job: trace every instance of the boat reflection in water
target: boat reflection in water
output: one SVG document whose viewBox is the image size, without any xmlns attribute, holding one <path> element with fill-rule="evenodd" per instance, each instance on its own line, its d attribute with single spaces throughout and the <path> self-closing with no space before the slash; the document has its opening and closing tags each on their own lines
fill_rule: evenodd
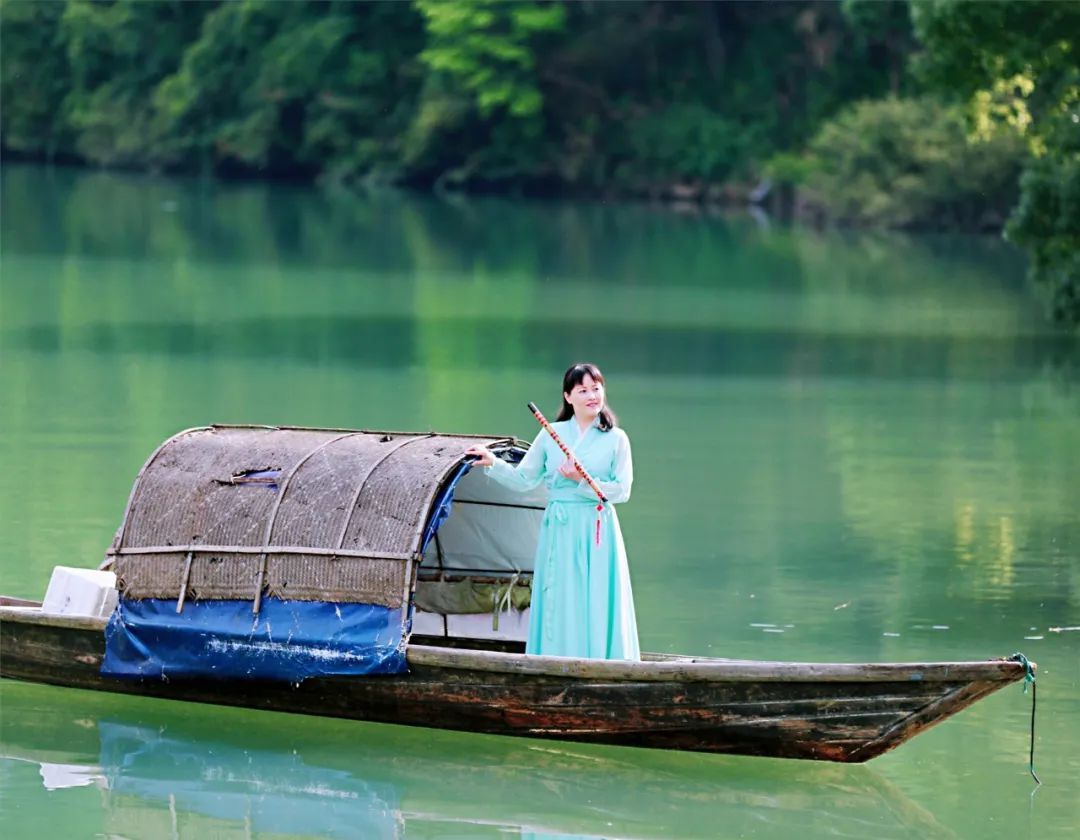
<svg viewBox="0 0 1080 840">
<path fill-rule="evenodd" d="M 51 790 L 92 785 L 100 787 L 103 824 L 109 836 L 191 838 L 265 835 L 338 838 L 461 837 L 479 836 L 671 838 L 731 836 L 784 837 L 824 833 L 839 837 L 947 837 L 953 835 L 880 775 L 865 766 L 811 764 L 540 742 L 187 705 L 177 706 L 66 690 L 63 709 L 52 704 L 57 696 L 5 682 L 1 751 L 11 772 L 26 773 L 31 768 L 17 762 L 37 762 L 44 785 Z"/>
</svg>

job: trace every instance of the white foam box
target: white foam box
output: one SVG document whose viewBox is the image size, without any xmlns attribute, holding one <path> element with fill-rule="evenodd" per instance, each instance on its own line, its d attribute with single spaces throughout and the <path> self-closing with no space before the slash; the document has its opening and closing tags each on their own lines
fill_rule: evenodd
<svg viewBox="0 0 1080 840">
<path fill-rule="evenodd" d="M 57 566 L 53 571 L 42 607 L 42 613 L 75 616 L 109 617 L 117 605 L 116 577 L 113 572 Z"/>
<path fill-rule="evenodd" d="M 493 622 L 491 613 L 475 614 L 452 614 L 447 616 L 447 629 L 449 635 L 467 638 L 512 641 L 526 641 L 528 636 L 529 610 L 519 611 L 513 609 L 500 613 L 498 630 L 493 629 Z"/>
<path fill-rule="evenodd" d="M 493 630 L 492 613 L 472 614 L 452 614 L 445 616 L 416 609 L 413 617 L 412 630 L 414 634 L 441 636 L 447 635 L 475 639 L 486 639 L 512 641 L 526 641 L 528 636 L 529 610 L 520 611 L 510 610 L 500 613 L 499 630 Z M 446 622 L 444 631 L 444 617 Z"/>
</svg>

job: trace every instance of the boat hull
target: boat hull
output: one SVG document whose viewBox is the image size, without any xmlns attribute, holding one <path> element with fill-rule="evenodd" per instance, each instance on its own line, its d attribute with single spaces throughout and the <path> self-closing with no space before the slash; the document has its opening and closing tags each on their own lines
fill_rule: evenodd
<svg viewBox="0 0 1080 840">
<path fill-rule="evenodd" d="M 315 678 L 298 684 L 200 679 L 168 680 L 123 680 L 100 675 L 104 644 L 102 620 L 44 616 L 29 609 L 0 608 L 0 676 L 18 680 L 203 703 L 444 729 L 667 749 L 860 763 L 875 757 L 1023 675 L 1019 664 L 1003 661 L 917 665 L 831 665 L 672 658 L 640 663 L 596 662 L 412 645 L 408 652 L 410 673 L 390 676 Z"/>
</svg>

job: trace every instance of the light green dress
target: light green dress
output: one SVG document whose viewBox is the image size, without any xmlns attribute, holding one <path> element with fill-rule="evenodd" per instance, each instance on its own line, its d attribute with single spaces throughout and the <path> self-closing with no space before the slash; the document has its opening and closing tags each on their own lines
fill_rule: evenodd
<svg viewBox="0 0 1080 840">
<path fill-rule="evenodd" d="M 557 472 L 566 458 L 547 432 L 542 430 L 521 462 L 515 467 L 498 459 L 486 471 L 492 478 L 512 490 L 527 491 L 544 482 L 548 493 L 548 503 L 540 530 L 535 561 L 527 653 L 590 658 L 639 660 L 640 652 L 630 578 L 623 539 L 613 505 L 629 500 L 633 474 L 630 445 L 626 434 L 618 427 L 604 433 L 595 423 L 582 433 L 575 419 L 551 424 L 603 491 L 609 502 L 598 512 L 595 492 L 583 481 L 574 483 Z M 601 524 L 597 540 L 597 518 Z"/>
</svg>

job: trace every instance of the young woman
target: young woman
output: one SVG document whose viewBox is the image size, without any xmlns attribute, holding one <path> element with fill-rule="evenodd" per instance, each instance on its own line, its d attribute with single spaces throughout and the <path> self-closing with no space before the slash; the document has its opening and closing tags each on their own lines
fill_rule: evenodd
<svg viewBox="0 0 1080 840">
<path fill-rule="evenodd" d="M 521 462 L 515 468 L 480 446 L 468 450 L 493 479 L 513 490 L 526 491 L 544 482 L 548 492 L 548 503 L 540 530 L 535 561 L 527 653 L 592 658 L 638 660 L 640 655 L 632 593 L 624 545 L 614 504 L 629 500 L 633 474 L 629 440 L 606 403 L 604 378 L 597 366 L 577 363 L 566 371 L 563 381 L 562 406 L 552 427 L 609 500 L 598 513 L 596 494 L 546 431 L 541 430 Z"/>
</svg>

